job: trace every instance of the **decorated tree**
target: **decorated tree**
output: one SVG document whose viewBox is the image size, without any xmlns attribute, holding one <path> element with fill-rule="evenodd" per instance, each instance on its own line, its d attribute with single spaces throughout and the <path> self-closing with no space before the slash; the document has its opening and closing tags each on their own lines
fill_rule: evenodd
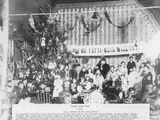
<svg viewBox="0 0 160 120">
<path fill-rule="evenodd" d="M 44 8 L 40 7 L 40 13 L 35 15 L 36 14 L 32 14 L 28 16 L 24 16 L 24 21 L 20 23 L 20 21 L 17 25 L 13 23 L 10 30 L 12 30 L 10 36 L 12 38 L 20 33 L 20 37 L 24 39 L 14 41 L 19 52 L 20 50 L 20 55 L 19 57 L 21 58 L 20 62 L 13 60 L 15 64 L 14 65 L 14 79 L 18 81 L 20 86 L 22 82 L 25 85 L 27 80 L 27 87 L 28 87 L 25 91 L 25 87 L 22 91 L 21 89 L 22 97 L 17 94 L 16 99 L 20 99 L 28 96 L 32 96 L 35 91 L 29 90 L 33 88 L 35 88 L 37 93 L 37 91 L 42 91 L 40 90 L 44 88 L 45 85 L 50 90 L 46 90 L 51 92 L 54 87 L 55 74 L 60 73 L 61 73 L 60 67 L 72 63 L 72 55 L 71 53 L 67 51 L 66 43 L 68 38 L 68 32 L 72 31 L 74 29 L 74 25 L 70 25 L 70 24 L 66 22 L 65 25 L 62 26 L 59 16 L 57 13 L 51 13 L 52 11 L 50 6 L 48 4 L 48 6 Z M 18 91 L 20 90 L 16 90 L 16 92 Z"/>
<path fill-rule="evenodd" d="M 15 32 L 19 31 L 20 31 L 20 33 L 23 37 L 29 47 L 23 46 L 22 41 L 19 41 L 17 46 L 19 45 L 18 49 L 20 49 L 21 54 L 24 68 L 25 67 L 30 67 L 34 64 L 39 70 L 45 67 L 46 64 L 50 65 L 48 64 L 50 63 L 46 63 L 50 61 L 58 63 L 58 61 L 64 62 L 66 62 L 62 60 L 67 60 L 67 56 L 71 53 L 67 52 L 66 46 L 67 34 L 73 28 L 68 25 L 67 27 L 65 26 L 61 26 L 60 22 L 61 22 L 56 14 L 43 15 L 39 14 L 41 15 L 30 15 L 27 22 L 20 25 L 19 26 L 19 30 L 13 31 L 16 33 L 12 33 L 15 35 L 18 33 Z M 40 12 L 45 12 L 44 9 L 40 8 Z"/>
</svg>

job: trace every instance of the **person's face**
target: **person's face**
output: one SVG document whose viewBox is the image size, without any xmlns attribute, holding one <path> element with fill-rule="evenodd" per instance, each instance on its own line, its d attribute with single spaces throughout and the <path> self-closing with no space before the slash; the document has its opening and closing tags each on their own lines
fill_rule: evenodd
<svg viewBox="0 0 160 120">
<path fill-rule="evenodd" d="M 122 62 L 121 66 L 123 67 L 127 66 L 125 64 L 125 62 Z"/>
<path fill-rule="evenodd" d="M 82 76 L 81 81 L 82 82 L 86 81 L 85 80 Z"/>
<path fill-rule="evenodd" d="M 27 84 L 27 80 L 25 80 L 23 82 L 25 86 Z"/>
<path fill-rule="evenodd" d="M 141 68 L 143 69 L 144 68 L 144 64 L 141 64 Z"/>
<path fill-rule="evenodd" d="M 121 77 L 122 81 L 125 77 L 123 74 Z"/>
<path fill-rule="evenodd" d="M 134 69 L 130 68 L 130 72 L 133 72 L 133 70 Z"/>
<path fill-rule="evenodd" d="M 133 71 L 136 71 L 136 68 L 134 66 Z"/>
<path fill-rule="evenodd" d="M 160 84 L 160 76 L 157 76 L 156 80 L 157 78 L 157 84 Z"/>
<path fill-rule="evenodd" d="M 131 63 L 133 61 L 133 57 L 131 57 L 130 59 Z"/>
<path fill-rule="evenodd" d="M 104 65 L 105 63 L 104 59 L 103 61 L 102 59 L 101 64 Z"/>
<path fill-rule="evenodd" d="M 60 66 L 60 70 L 63 70 L 65 66 L 61 64 Z"/>
<path fill-rule="evenodd" d="M 86 80 L 88 81 L 90 77 L 88 76 L 86 76 Z"/>
<path fill-rule="evenodd" d="M 84 72 L 87 70 L 84 68 L 81 70 Z"/>
<path fill-rule="evenodd" d="M 68 65 L 64 68 L 67 70 L 69 70 L 69 66 Z"/>
<path fill-rule="evenodd" d="M 148 85 L 147 87 L 147 91 L 148 93 L 152 93 L 153 91 L 153 86 L 152 85 Z"/>
<path fill-rule="evenodd" d="M 20 83 L 19 86 L 22 90 L 24 87 L 23 83 Z"/>
<path fill-rule="evenodd" d="M 64 85 L 65 88 L 69 88 L 70 86 L 70 82 L 68 81 L 67 80 L 64 84 Z"/>
<path fill-rule="evenodd" d="M 118 72 L 119 72 L 119 68 L 117 67 L 115 71 Z"/>
<path fill-rule="evenodd" d="M 118 65 L 118 69 L 122 68 L 121 67 L 121 65 Z"/>
<path fill-rule="evenodd" d="M 76 83 L 76 79 L 73 79 L 73 83 Z"/>
<path fill-rule="evenodd" d="M 92 69 L 88 69 L 88 72 L 91 73 L 92 71 Z"/>
<path fill-rule="evenodd" d="M 111 67 L 111 72 L 114 72 L 114 67 Z"/>
<path fill-rule="evenodd" d="M 30 72 L 29 68 L 28 70 L 27 68 L 26 75 L 28 76 Z"/>
<path fill-rule="evenodd" d="M 21 78 L 23 78 L 23 73 L 21 71 L 19 74 L 20 79 Z"/>
<path fill-rule="evenodd" d="M 144 69 L 144 73 L 148 73 L 149 71 L 150 70 L 146 67 L 144 67 L 143 71 Z"/>
<path fill-rule="evenodd" d="M 97 70 L 96 73 L 98 75 L 100 75 L 100 70 Z"/>
<path fill-rule="evenodd" d="M 85 85 L 86 90 L 90 90 L 92 86 L 92 85 L 89 81 L 86 86 Z"/>
<path fill-rule="evenodd" d="M 135 91 L 133 90 L 131 90 L 129 94 L 131 95 L 129 96 L 131 96 L 135 95 Z"/>
<path fill-rule="evenodd" d="M 32 84 L 30 82 L 29 84 L 28 82 L 27 87 L 32 88 Z"/>
<path fill-rule="evenodd" d="M 82 86 L 78 86 L 77 89 L 77 90 L 79 93 L 82 92 L 83 89 Z"/>
<path fill-rule="evenodd" d="M 158 95 L 160 95 L 160 89 L 158 89 L 157 92 Z"/>
</svg>

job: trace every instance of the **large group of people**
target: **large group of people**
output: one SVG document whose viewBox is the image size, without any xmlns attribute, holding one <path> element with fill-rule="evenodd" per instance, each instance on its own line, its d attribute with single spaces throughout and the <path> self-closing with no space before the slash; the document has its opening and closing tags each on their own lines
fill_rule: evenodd
<svg viewBox="0 0 160 120">
<path fill-rule="evenodd" d="M 117 103 L 143 103 L 150 102 L 151 100 L 149 96 L 151 95 L 158 98 L 159 93 L 160 77 L 156 73 L 152 63 L 148 61 L 142 56 L 140 60 L 135 60 L 134 56 L 130 56 L 128 61 L 123 61 L 118 65 L 109 65 L 104 57 L 98 62 L 98 64 L 93 67 L 89 65 L 85 64 L 82 65 L 77 63 L 77 61 L 71 64 L 64 64 L 62 63 L 58 64 L 54 63 L 50 63 L 48 71 L 43 71 L 43 75 L 39 72 L 34 72 L 34 69 L 29 69 L 24 73 L 19 73 L 19 77 L 24 79 L 14 80 L 13 93 L 14 93 L 12 97 L 17 99 L 13 99 L 13 103 L 23 103 L 27 101 L 29 103 L 56 103 L 61 104 L 59 103 L 68 104 L 90 104 L 94 103 L 98 104 Z M 154 91 L 158 94 L 153 95 Z"/>
</svg>

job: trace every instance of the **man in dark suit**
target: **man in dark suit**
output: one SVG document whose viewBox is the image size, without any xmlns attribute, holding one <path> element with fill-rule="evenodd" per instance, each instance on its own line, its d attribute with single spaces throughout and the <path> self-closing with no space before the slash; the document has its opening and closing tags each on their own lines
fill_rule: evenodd
<svg viewBox="0 0 160 120">
<path fill-rule="evenodd" d="M 110 65 L 108 64 L 107 63 L 105 58 L 102 58 L 98 64 L 99 65 L 97 65 L 100 70 L 101 73 L 105 80 L 106 76 L 110 70 Z"/>
<path fill-rule="evenodd" d="M 160 56 L 158 56 L 157 60 L 156 58 L 155 71 L 158 76 L 159 74 L 160 76 Z"/>
<path fill-rule="evenodd" d="M 129 59 L 129 63 L 128 61 L 127 66 L 128 74 L 130 74 L 130 73 L 134 67 L 135 68 L 136 68 L 136 64 L 133 60 L 133 56 L 130 56 Z"/>
</svg>

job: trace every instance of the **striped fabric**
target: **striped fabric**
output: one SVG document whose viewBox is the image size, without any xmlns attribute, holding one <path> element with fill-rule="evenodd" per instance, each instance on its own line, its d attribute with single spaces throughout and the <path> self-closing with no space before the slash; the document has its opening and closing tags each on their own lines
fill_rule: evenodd
<svg viewBox="0 0 160 120">
<path fill-rule="evenodd" d="M 95 31 L 90 33 L 88 36 L 84 35 L 85 31 L 86 31 L 81 22 L 79 20 L 77 23 L 75 27 L 72 32 L 71 30 L 69 33 L 69 38 L 67 42 L 68 46 L 68 48 L 71 44 L 72 46 L 77 45 L 81 46 L 88 45 L 102 45 L 115 44 L 130 43 L 141 42 L 145 42 L 149 41 L 152 37 L 159 29 L 157 25 L 157 23 L 152 15 L 146 10 L 133 10 L 131 9 L 143 7 L 137 2 L 135 1 L 131 1 L 125 2 L 127 1 L 120 1 L 122 2 L 117 2 L 113 4 L 113 2 L 107 2 L 89 3 L 67 4 L 63 4 L 57 5 L 57 8 L 58 12 L 67 13 L 65 14 L 60 14 L 60 18 L 63 23 L 60 23 L 64 25 L 66 22 L 72 25 L 75 23 L 75 16 L 80 13 L 85 17 L 85 20 L 93 15 L 93 12 L 88 12 L 94 10 L 98 12 L 99 14 L 103 19 L 100 27 Z M 114 26 L 107 21 L 104 15 L 104 10 L 107 10 L 110 17 L 110 18 L 114 24 L 119 25 L 123 24 L 122 23 L 122 22 L 127 23 L 130 19 L 132 17 L 136 18 L 135 19 L 125 30 L 124 37 L 122 37 L 122 34 L 121 29 Z M 111 64 L 115 64 L 119 62 L 119 57 L 116 58 L 114 57 L 110 58 L 107 58 L 107 61 Z M 89 62 L 91 64 L 95 64 L 96 61 L 97 63 L 98 58 L 91 58 Z M 80 61 L 83 58 L 79 58 Z"/>
</svg>

